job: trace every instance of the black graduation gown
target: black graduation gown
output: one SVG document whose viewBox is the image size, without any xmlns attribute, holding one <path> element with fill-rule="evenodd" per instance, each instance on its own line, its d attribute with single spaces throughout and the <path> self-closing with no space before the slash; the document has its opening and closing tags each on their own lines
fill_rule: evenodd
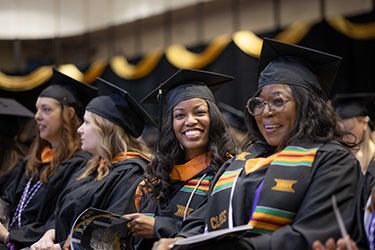
<svg viewBox="0 0 375 250">
<path fill-rule="evenodd" d="M 9 220 L 8 215 L 8 210 L 10 206 L 14 200 L 16 191 L 19 183 L 24 175 L 25 171 L 26 159 L 24 159 L 17 163 L 9 173 L 1 177 L 0 192 L 0 216 L 2 216 L 3 223 L 4 222 L 8 220 Z"/>
<path fill-rule="evenodd" d="M 265 180 L 266 173 L 276 168 L 269 164 L 253 172 L 247 174 L 243 170 L 238 176 L 233 195 L 232 213 L 228 212 L 229 202 L 227 195 L 223 198 L 224 192 L 215 192 L 216 184 L 220 179 L 235 163 L 239 161 L 238 157 L 227 162 L 221 169 L 215 178 L 213 191 L 210 195 L 206 211 L 199 212 L 192 216 L 184 223 L 183 228 L 178 236 L 186 237 L 203 232 L 205 226 L 211 231 L 228 227 L 228 221 L 231 213 L 233 220 L 233 226 L 245 225 L 254 218 L 255 199 L 258 187 L 260 187 L 260 193 L 258 203 L 262 199 L 271 204 L 277 205 L 282 203 L 297 208 L 292 221 L 272 232 L 262 233 L 255 237 L 248 234 L 241 235 L 232 240 L 222 242 L 212 245 L 210 249 L 310 249 L 314 240 L 326 241 L 330 237 L 337 239 L 341 236 L 335 217 L 330 199 L 332 194 L 336 195 L 337 203 L 344 219 L 345 224 L 349 232 L 355 225 L 355 198 L 359 193 L 361 174 L 359 163 L 349 151 L 335 141 L 321 145 L 311 145 L 300 143 L 295 145 L 309 148 L 318 147 L 315 157 L 311 163 L 310 170 L 304 172 L 304 178 L 299 180 L 287 188 L 295 192 L 288 192 L 272 189 L 277 186 L 276 178 L 284 178 L 282 171 L 270 179 L 275 180 L 271 187 Z M 245 165 L 248 158 L 267 157 L 269 148 L 261 143 L 254 143 L 245 153 L 247 157 L 240 160 Z M 298 168 L 289 167 L 289 179 L 293 178 L 293 170 L 297 174 Z M 302 195 L 298 196 L 300 182 L 305 182 Z"/>
<path fill-rule="evenodd" d="M 21 218 L 21 229 L 16 221 L 12 227 L 8 229 L 9 233 L 9 240 L 15 245 L 16 249 L 27 247 L 39 240 L 43 235 L 45 231 L 45 224 L 54 211 L 58 195 L 59 195 L 69 181 L 73 174 L 83 167 L 84 167 L 87 161 L 91 156 L 90 154 L 82 151 L 77 151 L 73 157 L 59 165 L 47 184 L 41 186 L 29 203 L 23 212 Z M 23 173 L 14 196 L 13 202 L 11 202 L 8 214 L 11 221 L 12 219 L 17 207 L 25 187 L 28 181 L 24 173 Z M 49 164 L 47 162 L 41 169 Z M 33 185 L 37 182 L 35 181 L 30 185 Z"/>
<path fill-rule="evenodd" d="M 49 220 L 47 229 L 55 229 L 55 242 L 63 245 L 67 237 L 70 233 L 71 228 L 75 220 L 86 208 L 93 207 L 109 211 L 120 215 L 137 212 L 134 201 L 136 188 L 142 179 L 145 167 L 150 163 L 141 157 L 134 157 L 113 164 L 113 168 L 106 177 L 100 180 L 95 180 L 97 172 L 92 173 L 91 175 L 83 179 L 77 181 L 76 179 L 84 172 L 85 168 L 76 173 L 58 199 L 57 206 L 53 218 Z"/>
<path fill-rule="evenodd" d="M 24 167 L 25 165 L 22 159 L 11 169 L 11 171 L 3 176 L 0 177 L 0 197 L 2 197 L 6 191 L 9 186 L 13 188 L 17 187 L 18 184 L 20 180 L 20 178 L 23 174 L 25 169 Z"/>
<path fill-rule="evenodd" d="M 375 163 L 373 158 L 369 164 L 368 168 L 363 180 L 361 188 L 361 192 L 358 196 L 356 211 L 357 215 L 357 227 L 354 231 L 352 237 L 356 242 L 358 249 L 369 249 L 368 242 L 364 226 L 364 213 L 366 208 L 366 204 L 371 194 L 372 189 L 375 185 Z"/>
<path fill-rule="evenodd" d="M 192 214 L 198 209 L 206 204 L 209 190 L 215 172 L 211 166 L 209 166 L 188 180 L 184 181 L 180 180 L 172 180 L 171 184 L 172 196 L 165 208 L 161 209 L 159 207 L 156 200 L 152 199 L 147 194 L 141 199 L 140 203 L 139 212 L 145 214 L 154 216 L 155 220 L 154 229 L 154 233 L 157 239 L 136 239 L 136 247 L 138 250 L 143 249 L 151 249 L 154 242 L 159 239 L 173 237 L 177 234 L 181 227 L 186 207 L 190 197 L 193 194 L 192 198 L 187 211 L 187 215 Z M 193 193 L 195 187 L 202 178 L 202 181 L 195 192 Z"/>
</svg>

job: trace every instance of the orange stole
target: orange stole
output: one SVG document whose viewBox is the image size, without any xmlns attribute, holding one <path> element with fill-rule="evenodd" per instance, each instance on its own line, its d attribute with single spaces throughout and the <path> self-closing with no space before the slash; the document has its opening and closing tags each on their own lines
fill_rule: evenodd
<svg viewBox="0 0 375 250">
<path fill-rule="evenodd" d="M 56 152 L 56 148 L 51 148 L 48 146 L 44 148 L 43 149 L 41 155 L 41 159 L 42 163 L 47 163 L 52 161 L 55 153 Z"/>
</svg>

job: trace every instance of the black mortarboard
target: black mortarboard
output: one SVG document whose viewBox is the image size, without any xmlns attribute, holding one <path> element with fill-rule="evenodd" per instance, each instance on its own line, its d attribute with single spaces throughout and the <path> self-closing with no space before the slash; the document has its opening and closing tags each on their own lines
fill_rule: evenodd
<svg viewBox="0 0 375 250">
<path fill-rule="evenodd" d="M 297 45 L 289 44 L 266 38 L 264 38 L 258 69 L 258 89 L 270 84 L 284 84 L 301 86 L 310 90 L 320 95 L 325 94 L 327 97 L 333 84 L 341 62 L 342 58 L 337 56 Z"/>
<path fill-rule="evenodd" d="M 97 95 L 97 88 L 94 87 L 76 80 L 60 72 L 54 68 L 53 71 L 53 75 L 49 86 L 42 91 L 39 96 L 42 97 L 49 97 L 57 100 L 65 105 L 73 107 L 79 117 L 83 117 L 85 107 L 89 101 Z"/>
<path fill-rule="evenodd" d="M 245 116 L 244 112 L 233 107 L 227 104 L 222 102 L 218 102 L 217 106 L 220 108 L 224 117 L 229 124 L 231 126 L 237 129 L 242 131 L 246 131 L 247 130 L 245 124 Z"/>
<path fill-rule="evenodd" d="M 342 119 L 346 119 L 354 117 L 365 116 L 370 116 L 371 119 L 374 119 L 375 111 L 374 101 L 375 99 L 375 93 L 350 93 L 345 94 L 336 94 L 332 101 L 333 106 L 337 115 Z"/>
<path fill-rule="evenodd" d="M 215 101 L 213 94 L 216 90 L 223 86 L 224 83 L 234 80 L 233 77 L 217 73 L 199 70 L 187 69 L 180 69 L 168 79 L 162 83 L 142 100 L 141 102 L 152 103 L 158 103 L 158 99 L 160 92 L 163 97 L 163 102 L 167 103 L 168 110 L 175 106 L 178 103 L 182 101 L 194 98 L 201 98 L 207 100 Z"/>
<path fill-rule="evenodd" d="M 0 98 L 0 122 L 1 120 L 0 134 L 5 135 L 11 136 L 15 136 L 17 134 L 19 126 L 19 117 L 31 118 L 34 117 L 34 113 L 29 110 L 21 104 L 14 99 L 6 98 Z"/>
<path fill-rule="evenodd" d="M 178 71 L 161 84 L 149 94 L 141 100 L 141 102 L 152 103 L 159 103 L 158 120 L 158 129 L 157 154 L 159 151 L 160 135 L 161 131 L 162 109 L 162 103 L 166 103 L 169 111 L 177 104 L 183 101 L 195 98 L 201 98 L 206 100 L 215 101 L 213 93 L 228 82 L 234 80 L 233 77 L 217 73 L 199 70 L 189 69 L 179 69 Z"/>
<path fill-rule="evenodd" d="M 90 101 L 88 105 L 86 106 L 86 110 L 94 113 L 110 121 L 123 128 L 130 134 L 135 137 L 139 137 L 142 133 L 144 126 L 144 121 L 156 126 L 156 122 L 154 120 L 135 100 L 127 91 L 122 89 L 111 83 L 100 78 L 96 78 L 101 82 L 101 88 L 105 88 L 106 90 L 101 92 L 112 93 L 106 96 L 101 96 L 97 97 Z"/>
</svg>

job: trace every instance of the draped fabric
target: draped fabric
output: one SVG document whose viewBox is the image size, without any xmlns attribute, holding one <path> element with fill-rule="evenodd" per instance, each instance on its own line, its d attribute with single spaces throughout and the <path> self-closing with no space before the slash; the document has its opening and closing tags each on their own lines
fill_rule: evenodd
<svg viewBox="0 0 375 250">
<path fill-rule="evenodd" d="M 160 83 L 165 80 L 179 68 L 190 68 L 207 70 L 230 75 L 236 78 L 234 85 L 227 86 L 217 92 L 216 99 L 242 110 L 246 102 L 256 88 L 257 61 L 261 50 L 263 37 L 273 38 L 281 41 L 309 47 L 341 56 L 344 58 L 331 94 L 347 92 L 374 92 L 375 74 L 373 68 L 375 64 L 375 25 L 373 13 L 350 17 L 335 17 L 315 23 L 297 22 L 280 31 L 274 31 L 257 35 L 250 31 L 239 31 L 232 34 L 219 36 L 208 44 L 202 44 L 188 49 L 182 45 L 172 45 L 163 50 L 157 49 L 133 60 L 128 59 L 123 56 L 116 56 L 108 61 L 98 60 L 88 66 L 86 71 L 82 72 L 73 64 L 59 66 L 58 69 L 78 80 L 95 85 L 99 84 L 95 79 L 99 77 L 113 82 L 128 91 L 139 101 Z M 0 96 L 6 95 L 20 100 L 19 96 L 37 96 L 37 89 L 48 83 L 52 73 L 51 67 L 43 66 L 27 75 L 19 76 L 13 76 L 0 72 Z M 154 107 L 145 105 L 148 111 L 156 114 Z M 28 100 L 21 98 L 21 102 L 25 103 Z M 34 104 L 35 100 L 29 102 Z"/>
</svg>

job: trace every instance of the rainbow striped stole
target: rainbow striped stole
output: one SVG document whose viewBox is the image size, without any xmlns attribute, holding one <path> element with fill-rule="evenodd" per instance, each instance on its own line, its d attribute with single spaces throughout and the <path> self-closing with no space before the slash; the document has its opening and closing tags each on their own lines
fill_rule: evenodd
<svg viewBox="0 0 375 250">
<path fill-rule="evenodd" d="M 290 212 L 283 210 L 262 206 L 257 206 L 255 210 L 251 219 L 248 224 L 254 227 L 252 230 L 261 233 L 266 233 L 275 231 L 281 227 L 288 224 L 292 223 L 295 216 L 295 213 Z"/>
<path fill-rule="evenodd" d="M 313 163 L 314 158 L 318 148 L 307 149 L 300 147 L 292 146 L 288 146 L 282 151 L 280 153 L 276 159 L 270 164 L 272 165 L 276 165 L 287 166 L 291 167 L 304 166 L 311 167 Z"/>
<path fill-rule="evenodd" d="M 212 176 L 208 176 L 204 178 L 196 190 L 196 192 L 195 193 L 199 195 L 207 195 L 209 191 L 210 187 L 210 184 L 213 178 Z M 180 189 L 180 190 L 184 192 L 188 192 L 189 193 L 193 192 L 200 179 L 201 178 L 195 178 L 190 180 Z"/>
<path fill-rule="evenodd" d="M 273 232 L 284 226 L 293 222 L 294 218 L 305 193 L 305 191 L 308 185 L 308 177 L 319 147 L 309 148 L 311 149 L 295 146 L 290 146 L 282 150 L 276 158 L 271 163 L 264 180 L 264 185 L 261 191 L 259 200 L 248 224 L 254 227 L 252 230 L 261 233 Z M 276 188 L 280 183 L 286 183 L 288 182 L 292 183 L 288 189 Z M 274 196 L 276 194 L 275 199 L 269 198 Z M 279 184 L 277 180 L 282 180 Z"/>
<path fill-rule="evenodd" d="M 213 189 L 212 194 L 213 195 L 218 192 L 224 190 L 228 188 L 231 188 L 235 179 L 240 173 L 242 170 L 242 168 L 232 171 L 226 171 L 221 175 L 219 179 L 216 183 Z"/>
</svg>

